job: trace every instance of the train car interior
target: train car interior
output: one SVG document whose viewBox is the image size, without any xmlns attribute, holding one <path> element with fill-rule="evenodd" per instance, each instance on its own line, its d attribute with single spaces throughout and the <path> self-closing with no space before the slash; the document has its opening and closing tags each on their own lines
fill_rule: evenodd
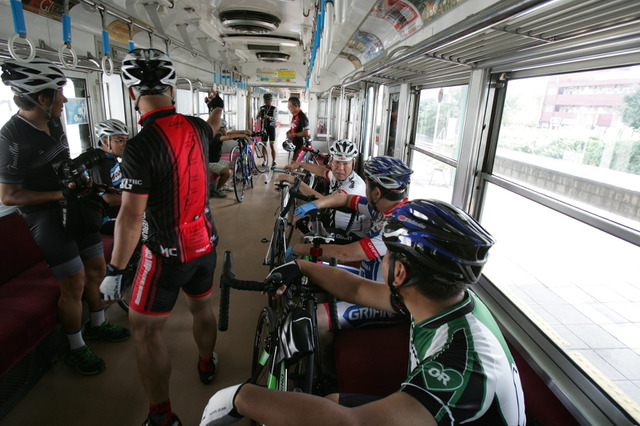
<svg viewBox="0 0 640 426">
<path fill-rule="evenodd" d="M 479 282 L 471 288 L 493 313 L 514 356 L 523 386 L 528 425 L 640 425 L 640 0 L 4 0 L 0 2 L 0 62 L 11 59 L 25 63 L 41 57 L 58 65 L 67 79 L 63 123 L 72 159 L 98 144 L 92 128 L 98 121 L 114 118 L 127 124 L 132 137 L 141 131 L 140 116 L 121 79 L 122 60 L 133 48 L 156 48 L 170 55 L 178 77 L 174 100 L 177 112 L 208 119 L 206 98 L 213 89 L 225 102 L 223 117 L 228 130 L 262 131 L 258 111 L 269 93 L 278 112 L 274 161 L 280 167 L 292 160 L 284 145 L 292 119 L 287 100 L 296 96 L 308 118 L 312 148 L 327 157 L 332 143 L 345 138 L 358 145 L 357 172 L 371 157 L 388 156 L 401 159 L 413 170 L 408 199 L 436 199 L 455 205 L 473 217 L 497 239 Z M 0 205 L 0 425 L 138 425 L 147 413 L 147 399 L 138 378 L 133 341 L 94 345 L 108 366 L 102 374 L 82 378 L 61 361 L 68 346 L 57 320 L 58 286 L 15 206 Z M 184 425 L 196 425 L 212 393 L 250 378 L 256 322 L 268 299 L 259 293 L 232 291 L 228 331 L 218 332 L 219 372 L 212 386 L 202 386 L 193 370 L 196 350 L 185 300 L 181 295 L 163 331 L 172 360 L 171 400 Z M 264 261 L 278 211 L 279 194 L 267 171 L 254 173 L 239 198 L 230 182 L 226 197 L 210 197 L 210 209 L 219 234 L 213 303 L 217 314 L 223 252 L 232 251 L 237 278 L 262 281 L 270 270 Z M 408 326 L 337 330 L 334 343 L 336 389 L 346 393 L 374 389 L 386 395 L 396 391 L 407 373 Z M 4 125 L 18 110 L 10 87 L 0 84 L 0 125 Z M 112 324 L 128 326 L 128 314 L 115 303 L 105 311 Z M 223 144 L 222 157 L 234 161 L 236 140 Z M 103 236 L 105 255 L 109 260 L 114 237 Z M 210 175 L 210 186 L 220 177 Z M 237 424 L 255 424 L 245 418 Z"/>
</svg>

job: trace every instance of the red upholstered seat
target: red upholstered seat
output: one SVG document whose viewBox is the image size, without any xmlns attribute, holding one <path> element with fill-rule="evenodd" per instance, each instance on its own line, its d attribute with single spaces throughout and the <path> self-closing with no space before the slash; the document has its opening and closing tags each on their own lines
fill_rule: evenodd
<svg viewBox="0 0 640 426">
<path fill-rule="evenodd" d="M 339 393 L 354 393 L 386 396 L 398 390 L 403 380 L 407 377 L 409 345 L 409 333 L 410 323 L 404 323 L 386 326 L 367 327 L 353 330 L 341 330 L 335 333 L 334 352 L 337 371 Z"/>
</svg>

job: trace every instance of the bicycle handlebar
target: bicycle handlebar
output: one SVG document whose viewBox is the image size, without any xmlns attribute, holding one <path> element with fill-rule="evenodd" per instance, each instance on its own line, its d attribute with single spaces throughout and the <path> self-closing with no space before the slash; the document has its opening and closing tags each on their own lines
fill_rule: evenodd
<svg viewBox="0 0 640 426">
<path fill-rule="evenodd" d="M 269 292 L 273 292 L 281 285 L 282 281 L 281 275 L 277 273 L 272 275 L 268 282 L 241 280 L 236 279 L 233 269 L 233 254 L 229 251 L 224 252 L 223 269 L 220 282 L 220 305 L 218 327 L 219 331 L 225 331 L 228 329 L 230 296 L 230 289 L 233 288 L 239 290 Z"/>
</svg>

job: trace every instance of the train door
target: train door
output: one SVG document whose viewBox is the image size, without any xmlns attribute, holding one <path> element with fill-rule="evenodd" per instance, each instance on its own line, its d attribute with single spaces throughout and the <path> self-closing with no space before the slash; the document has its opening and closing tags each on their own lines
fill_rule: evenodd
<svg viewBox="0 0 640 426">
<path fill-rule="evenodd" d="M 387 142 L 386 144 L 385 155 L 394 156 L 396 147 L 396 138 L 398 126 L 398 113 L 400 98 L 400 92 L 394 92 L 389 94 L 388 113 Z"/>
</svg>

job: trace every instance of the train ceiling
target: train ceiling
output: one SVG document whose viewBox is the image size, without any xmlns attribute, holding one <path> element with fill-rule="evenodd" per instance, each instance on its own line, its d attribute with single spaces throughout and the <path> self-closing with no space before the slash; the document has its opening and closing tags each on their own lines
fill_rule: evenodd
<svg viewBox="0 0 640 426">
<path fill-rule="evenodd" d="M 330 2 L 323 0 L 105 0 L 99 3 L 88 0 L 71 0 L 72 11 L 84 18 L 88 15 L 97 16 L 101 5 L 116 12 L 106 18 L 110 33 L 125 33 L 123 43 L 127 41 L 127 26 L 119 17 L 132 18 L 138 26 L 133 28 L 134 41 L 147 47 L 154 37 L 139 28 L 152 28 L 153 34 L 174 41 L 166 44 L 156 38 L 154 47 L 167 48 L 173 55 L 202 68 L 209 66 L 216 72 L 235 72 L 253 85 L 269 87 L 309 88 L 313 91 L 323 92 L 344 81 L 354 84 L 363 81 L 386 84 L 403 82 L 428 86 L 440 86 L 467 82 L 473 69 L 489 68 L 493 70 L 527 69 L 543 63 L 566 63 L 572 60 L 603 59 L 612 55 L 624 55 L 637 62 L 640 49 L 640 0 L 452 0 L 334 0 Z M 317 31 L 320 22 L 325 31 Z M 74 18 L 74 24 L 83 20 Z"/>
</svg>

